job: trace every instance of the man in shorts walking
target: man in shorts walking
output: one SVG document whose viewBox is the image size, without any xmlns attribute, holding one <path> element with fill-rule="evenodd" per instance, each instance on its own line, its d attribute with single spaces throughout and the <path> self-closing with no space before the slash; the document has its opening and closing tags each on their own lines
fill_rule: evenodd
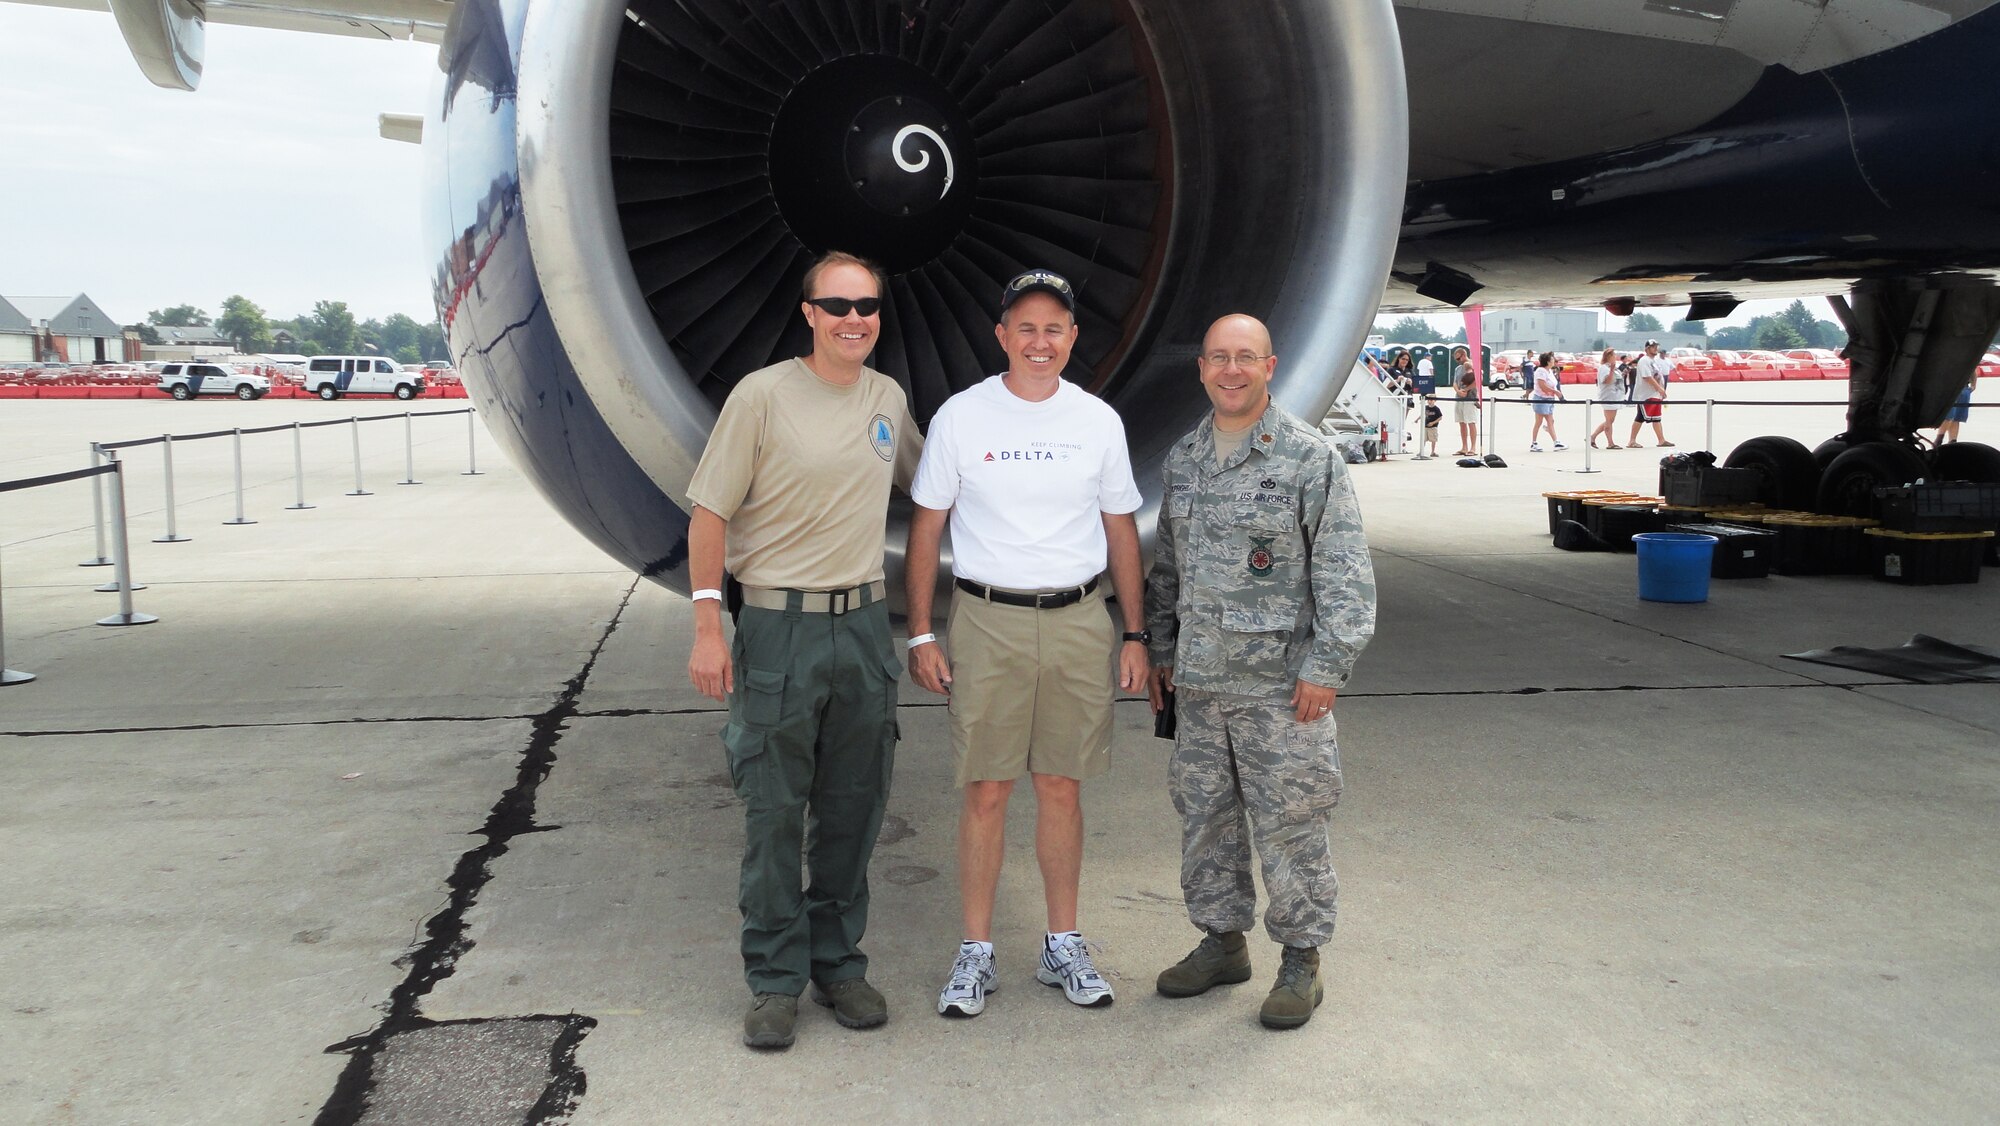
<svg viewBox="0 0 2000 1126">
<path fill-rule="evenodd" d="M 1674 447 L 1664 436 L 1662 419 L 1664 402 L 1673 365 L 1661 352 L 1657 341 L 1647 340 L 1644 346 L 1644 353 L 1637 361 L 1631 397 L 1637 404 L 1627 446 L 1636 449 L 1642 425 L 1651 424 L 1658 447 Z"/>
<path fill-rule="evenodd" d="M 890 486 L 909 488 L 922 443 L 897 382 L 863 365 L 879 336 L 881 277 L 868 263 L 837 251 L 821 258 L 805 275 L 802 312 L 813 333 L 812 353 L 748 374 L 731 391 L 690 485 L 689 563 L 696 636 L 688 668 L 696 690 L 730 706 L 722 736 L 734 789 L 745 804 L 745 849 L 740 874 L 741 951 L 752 1001 L 744 1020 L 744 1043 L 755 1048 L 785 1048 L 793 1042 L 798 997 L 808 987 L 846 1028 L 869 1028 L 887 1021 L 886 1002 L 864 978 L 869 959 L 859 949 L 869 906 L 867 871 L 888 796 L 894 751 L 897 660 L 885 601 L 884 540 Z M 723 638 L 724 563 L 742 588 L 733 648 Z M 801 889 L 801 851 L 811 884 Z"/>
<path fill-rule="evenodd" d="M 1061 376 L 1077 338 L 1074 292 L 1062 276 L 1038 269 L 1016 277 L 1003 289 L 997 333 L 1009 370 L 950 398 L 933 419 L 912 494 L 915 505 L 906 557 L 911 677 L 921 687 L 950 697 L 951 730 L 963 795 L 958 842 L 963 938 L 937 1006 L 941 1016 L 977 1016 L 996 986 L 991 922 L 1004 852 L 1005 813 L 1015 780 L 1030 774 L 1037 799 L 1036 845 L 1048 922 L 1036 977 L 1082 1007 L 1110 1004 L 1114 996 L 1076 924 L 1083 838 L 1080 784 L 1109 767 L 1114 654 L 1119 686 L 1134 691 L 1148 683 L 1136 512 L 1143 501 L 1133 479 L 1122 422 L 1108 405 Z M 955 590 L 945 639 L 932 633 L 932 606 L 942 532 L 950 522 Z M 1116 640 L 1099 581 L 1108 565 L 1126 632 Z"/>
</svg>

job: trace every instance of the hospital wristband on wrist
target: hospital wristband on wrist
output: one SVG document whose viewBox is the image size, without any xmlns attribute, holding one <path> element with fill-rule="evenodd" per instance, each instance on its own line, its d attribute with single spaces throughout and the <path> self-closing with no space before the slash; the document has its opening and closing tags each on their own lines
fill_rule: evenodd
<svg viewBox="0 0 2000 1126">
<path fill-rule="evenodd" d="M 693 590 L 690 595 L 690 601 L 695 602 L 706 600 L 722 601 L 722 594 L 720 590 L 711 588 Z"/>
<path fill-rule="evenodd" d="M 935 633 L 925 633 L 911 638 L 906 641 L 906 650 L 912 650 L 921 645 L 937 641 Z"/>
</svg>

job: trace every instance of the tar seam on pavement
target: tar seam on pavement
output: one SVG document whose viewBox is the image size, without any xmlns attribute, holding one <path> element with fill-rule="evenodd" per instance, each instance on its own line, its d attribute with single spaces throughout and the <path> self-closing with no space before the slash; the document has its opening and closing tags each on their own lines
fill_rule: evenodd
<svg viewBox="0 0 2000 1126">
<path fill-rule="evenodd" d="M 383 1020 L 373 1031 L 329 1046 L 328 1053 L 349 1053 L 350 1059 L 315 1121 L 316 1126 L 354 1126 L 366 1114 L 375 1080 L 375 1062 L 396 1035 L 418 1029 L 484 1023 L 475 1021 L 432 1022 L 420 1014 L 420 1001 L 454 972 L 459 959 L 476 944 L 468 935 L 467 914 L 492 876 L 492 863 L 508 851 L 515 836 L 559 829 L 535 823 L 537 790 L 557 763 L 556 750 L 597 661 L 621 622 L 641 580 L 635 577 L 579 671 L 567 682 L 551 708 L 533 718 L 531 736 L 521 755 L 514 784 L 500 796 L 475 834 L 485 841 L 460 856 L 447 882 L 448 904 L 425 923 L 426 940 L 401 960 L 409 965 L 409 974 L 391 993 Z M 572 1110 L 586 1088 L 585 1077 L 573 1059 L 578 1044 L 597 1021 L 573 1012 L 504 1019 L 563 1022 L 552 1049 L 548 1084 L 524 1121 L 531 1126 Z"/>
</svg>

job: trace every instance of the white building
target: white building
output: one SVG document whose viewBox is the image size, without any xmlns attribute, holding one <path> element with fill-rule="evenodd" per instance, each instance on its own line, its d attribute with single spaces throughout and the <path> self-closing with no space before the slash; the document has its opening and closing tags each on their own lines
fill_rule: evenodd
<svg viewBox="0 0 2000 1126">
<path fill-rule="evenodd" d="M 1483 341 L 1496 352 L 1519 349 L 1577 354 L 1592 350 L 1601 339 L 1604 346 L 1627 352 L 1639 351 L 1647 339 L 1656 339 L 1666 348 L 1681 346 L 1704 348 L 1707 342 L 1705 334 L 1611 331 L 1601 328 L 1599 311 L 1594 309 L 1551 308 L 1495 310 L 1482 313 Z"/>
</svg>

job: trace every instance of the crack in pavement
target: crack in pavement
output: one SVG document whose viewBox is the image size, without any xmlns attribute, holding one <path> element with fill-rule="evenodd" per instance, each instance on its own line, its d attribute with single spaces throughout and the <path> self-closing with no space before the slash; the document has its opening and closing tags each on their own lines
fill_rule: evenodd
<svg viewBox="0 0 2000 1126">
<path fill-rule="evenodd" d="M 561 828 L 535 822 L 537 791 L 557 763 L 556 749 L 570 721 L 578 716 L 577 704 L 593 670 L 631 602 L 640 580 L 635 577 L 588 657 L 549 709 L 533 717 L 531 737 L 521 753 L 514 784 L 502 793 L 475 834 L 484 842 L 460 855 L 446 884 L 449 894 L 446 906 L 425 921 L 425 940 L 397 961 L 410 969 L 382 1008 L 386 1017 L 374 1030 L 327 1047 L 328 1054 L 349 1054 L 349 1061 L 315 1120 L 315 1126 L 355 1126 L 368 1111 L 378 1060 L 398 1034 L 477 1021 L 435 1022 L 422 1016 L 420 1002 L 454 972 L 460 959 L 477 944 L 469 937 L 467 915 L 492 877 L 492 863 L 508 852 L 515 837 Z M 510 1019 L 562 1021 L 551 1059 L 550 1080 L 525 1122 L 531 1126 L 572 1110 L 585 1089 L 585 1077 L 573 1059 L 577 1045 L 597 1023 L 594 1018 L 574 1013 Z"/>
</svg>

